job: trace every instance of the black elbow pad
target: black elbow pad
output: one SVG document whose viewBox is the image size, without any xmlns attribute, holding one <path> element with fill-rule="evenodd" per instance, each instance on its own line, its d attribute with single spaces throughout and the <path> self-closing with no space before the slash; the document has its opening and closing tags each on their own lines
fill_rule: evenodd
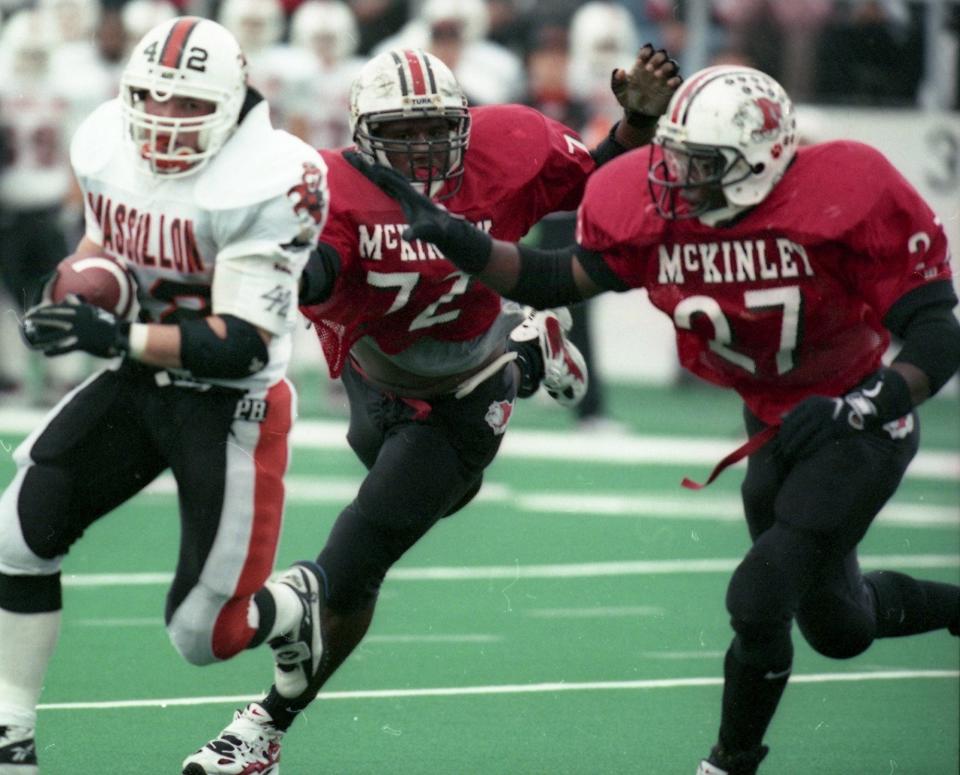
<svg viewBox="0 0 960 775">
<path fill-rule="evenodd" d="M 321 303 L 327 300 L 332 292 L 336 278 L 339 273 L 341 265 L 340 257 L 336 249 L 327 243 L 320 242 L 317 247 L 313 249 L 301 276 L 298 302 L 300 306 L 310 306 Z"/>
<path fill-rule="evenodd" d="M 542 250 L 518 244 L 520 263 L 519 271 L 515 285 L 508 296 L 522 303 L 541 309 L 563 306 L 584 300 L 576 286 L 572 270 L 573 246 L 552 250 Z"/>
<path fill-rule="evenodd" d="M 203 318 L 185 321 L 179 324 L 181 336 L 181 364 L 195 376 L 201 378 L 230 379 L 240 379 L 261 371 L 268 364 L 269 356 L 267 346 L 257 329 L 253 324 L 231 315 L 221 315 L 226 327 L 226 336 L 222 340 Z"/>
<path fill-rule="evenodd" d="M 913 365 L 927 376 L 931 395 L 935 394 L 960 369 L 960 325 L 953 311 L 958 301 L 950 281 L 945 280 L 921 286 L 912 290 L 899 299 L 890 309 L 884 319 L 884 325 L 896 336 L 902 340 L 902 346 L 894 361 Z"/>
</svg>

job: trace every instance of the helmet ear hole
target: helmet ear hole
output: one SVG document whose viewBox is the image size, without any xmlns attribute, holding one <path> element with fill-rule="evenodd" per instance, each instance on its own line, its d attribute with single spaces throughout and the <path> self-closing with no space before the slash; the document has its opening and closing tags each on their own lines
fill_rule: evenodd
<svg viewBox="0 0 960 775">
<path fill-rule="evenodd" d="M 758 162 L 752 166 L 751 170 L 753 174 L 761 174 L 765 168 L 765 164 L 762 162 Z"/>
</svg>

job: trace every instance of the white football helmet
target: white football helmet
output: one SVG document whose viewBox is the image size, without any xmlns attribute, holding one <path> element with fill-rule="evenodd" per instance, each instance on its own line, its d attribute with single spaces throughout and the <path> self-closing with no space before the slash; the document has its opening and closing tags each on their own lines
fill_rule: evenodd
<svg viewBox="0 0 960 775">
<path fill-rule="evenodd" d="M 726 218 L 763 201 L 782 177 L 795 154 L 798 141 L 797 122 L 793 104 L 781 84 L 763 72 L 744 66 L 714 66 L 694 73 L 674 94 L 665 113 L 658 122 L 654 142 L 662 151 L 651 153 L 648 180 L 652 195 L 660 216 L 670 219 L 699 217 L 710 211 L 723 211 Z"/>
<path fill-rule="evenodd" d="M 489 26 L 489 13 L 486 4 L 483 0 L 426 0 L 421 9 L 420 16 L 426 23 L 429 28 L 445 23 L 458 23 L 461 27 L 461 37 L 464 43 L 469 43 L 482 39 L 487 33 Z"/>
<path fill-rule="evenodd" d="M 126 138 L 133 143 L 136 156 L 144 162 L 143 169 L 165 177 L 177 177 L 194 173 L 213 157 L 235 131 L 246 94 L 247 71 L 245 59 L 236 40 L 224 27 L 210 20 L 187 16 L 174 18 L 155 27 L 136 45 L 121 78 L 121 103 Z M 213 103 L 214 110 L 208 114 L 187 118 L 158 117 L 145 111 L 145 100 L 148 95 L 161 102 L 177 97 L 188 97 Z M 198 132 L 197 149 L 177 145 L 177 137 Z"/>
<path fill-rule="evenodd" d="M 446 199 L 456 193 L 462 180 L 464 154 L 468 146 L 470 130 L 470 116 L 465 95 L 451 70 L 435 56 L 418 49 L 395 49 L 383 53 L 366 63 L 353 83 L 350 96 L 350 117 L 352 134 L 357 147 L 370 161 L 391 166 L 388 154 L 405 156 L 411 163 L 401 171 L 407 174 L 413 167 L 413 159 L 427 157 L 429 163 L 416 165 L 430 170 L 429 176 L 410 178 L 414 188 L 428 196 Z M 384 137 L 380 132 L 382 125 L 394 121 L 421 118 L 442 118 L 448 120 L 449 130 L 445 138 L 436 140 L 401 140 Z M 442 197 L 437 196 L 446 183 L 451 180 L 456 182 Z"/>
<path fill-rule="evenodd" d="M 614 2 L 588 2 L 580 7 L 571 18 L 569 38 L 570 63 L 568 69 L 569 85 L 575 97 L 584 101 L 595 98 L 598 92 L 611 97 L 610 88 L 611 71 L 616 68 L 630 69 L 639 49 L 638 34 L 634 18 L 627 8 Z"/>
<path fill-rule="evenodd" d="M 218 18 L 221 24 L 234 35 L 245 53 L 250 56 L 271 45 L 279 42 L 283 34 L 284 12 L 279 0 L 224 0 Z"/>
<path fill-rule="evenodd" d="M 6 77 L 12 76 L 18 79 L 38 80 L 47 77 L 50 73 L 51 60 L 57 46 L 61 41 L 54 22 L 50 14 L 42 10 L 26 8 L 14 13 L 7 21 L 0 32 L 0 72 Z"/>
<path fill-rule="evenodd" d="M 129 0 L 122 7 L 121 16 L 124 28 L 131 43 L 138 41 L 152 29 L 156 26 L 177 16 L 178 12 L 175 6 L 167 0 Z"/>
<path fill-rule="evenodd" d="M 64 42 L 80 42 L 87 43 L 92 40 L 100 11 L 99 3 L 95 0 L 41 0 L 37 6 L 40 11 L 51 14 L 55 20 L 60 38 Z"/>
<path fill-rule="evenodd" d="M 291 20 L 291 42 L 295 45 L 315 53 L 318 58 L 330 64 L 336 63 L 353 55 L 357 49 L 359 38 L 356 18 L 350 7 L 340 0 L 306 0 L 295 11 Z"/>
</svg>

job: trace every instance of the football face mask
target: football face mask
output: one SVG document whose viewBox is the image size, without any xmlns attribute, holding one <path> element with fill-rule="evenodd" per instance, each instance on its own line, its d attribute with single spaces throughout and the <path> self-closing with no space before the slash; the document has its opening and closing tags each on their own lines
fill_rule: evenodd
<svg viewBox="0 0 960 775">
<path fill-rule="evenodd" d="M 796 119 L 792 103 L 780 84 L 766 74 L 751 68 L 739 66 L 715 66 L 693 73 L 673 95 L 665 113 L 659 119 L 654 139 L 662 154 L 659 160 L 654 152 L 648 171 L 648 182 L 660 215 L 667 219 L 698 217 L 729 218 L 762 202 L 782 178 L 794 156 L 797 144 Z"/>
<path fill-rule="evenodd" d="M 658 213 L 662 218 L 673 220 L 696 218 L 709 211 L 724 207 L 727 203 L 722 186 L 739 182 L 751 174 L 750 166 L 736 149 L 711 146 L 702 146 L 665 140 L 660 144 L 660 153 L 651 153 L 648 172 L 648 185 Z"/>
<path fill-rule="evenodd" d="M 214 22 L 196 17 L 178 17 L 159 25 L 146 34 L 134 50 L 121 78 L 121 105 L 126 137 L 141 163 L 138 169 L 167 178 L 193 174 L 211 160 L 235 131 L 246 92 L 246 64 L 237 42 L 226 29 Z"/>
<path fill-rule="evenodd" d="M 376 57 L 365 65 L 352 85 L 350 101 L 353 136 L 359 151 L 371 162 L 393 167 L 406 176 L 417 191 L 436 200 L 448 199 L 456 193 L 462 181 L 464 156 L 469 142 L 470 118 L 466 98 L 450 69 L 436 57 L 420 50 L 390 50 Z"/>
<path fill-rule="evenodd" d="M 451 134 L 457 130 L 456 122 L 441 118 L 388 120 L 371 126 L 366 140 L 377 155 L 387 159 L 390 166 L 424 191 L 436 190 L 450 177 L 449 172 L 459 157 L 461 149 L 456 142 L 451 140 Z M 458 166 L 455 175 L 462 174 L 462 168 Z"/>
</svg>

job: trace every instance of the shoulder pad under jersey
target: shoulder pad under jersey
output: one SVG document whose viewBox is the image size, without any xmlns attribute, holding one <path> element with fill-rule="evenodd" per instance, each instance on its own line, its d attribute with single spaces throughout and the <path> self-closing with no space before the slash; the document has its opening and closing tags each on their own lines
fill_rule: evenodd
<svg viewBox="0 0 960 775">
<path fill-rule="evenodd" d="M 236 132 L 211 162 L 208 168 L 201 171 L 196 188 L 197 203 L 205 209 L 214 210 L 232 209 L 267 201 L 284 194 L 303 177 L 303 162 L 310 162 L 323 169 L 324 163 L 316 150 L 290 133 L 273 128 L 269 121 L 269 108 L 265 100 L 252 109 Z"/>
<path fill-rule="evenodd" d="M 88 177 L 103 169 L 118 152 L 123 150 L 122 121 L 119 100 L 113 99 L 99 106 L 80 124 L 71 141 L 70 150 L 70 160 L 75 173 L 78 178 Z"/>
</svg>

